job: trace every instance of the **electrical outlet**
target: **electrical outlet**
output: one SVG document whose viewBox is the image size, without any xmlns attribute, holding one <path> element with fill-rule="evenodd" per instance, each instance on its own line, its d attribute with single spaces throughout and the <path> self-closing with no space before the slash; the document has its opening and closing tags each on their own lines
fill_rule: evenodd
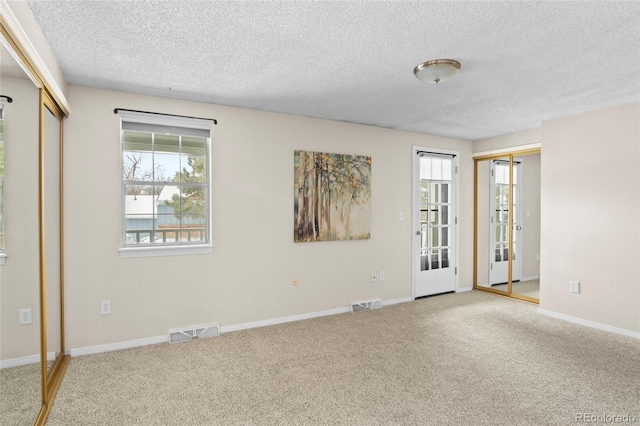
<svg viewBox="0 0 640 426">
<path fill-rule="evenodd" d="M 384 281 L 385 279 L 385 273 L 382 269 L 379 273 L 379 279 L 380 281 Z"/>
<path fill-rule="evenodd" d="M 403 221 L 404 217 L 403 213 L 401 210 L 398 214 L 398 219 L 399 221 Z"/>
<path fill-rule="evenodd" d="M 111 301 L 109 300 L 102 300 L 100 303 L 100 315 L 110 315 L 111 313 Z"/>
<path fill-rule="evenodd" d="M 19 325 L 25 325 L 32 324 L 32 313 L 31 308 L 26 308 L 24 309 L 19 309 Z"/>
<path fill-rule="evenodd" d="M 580 293 L 580 282 L 578 281 L 570 281 L 570 290 L 568 290 L 572 293 Z"/>
<path fill-rule="evenodd" d="M 372 283 L 376 283 L 376 272 L 371 272 L 370 281 Z"/>
</svg>

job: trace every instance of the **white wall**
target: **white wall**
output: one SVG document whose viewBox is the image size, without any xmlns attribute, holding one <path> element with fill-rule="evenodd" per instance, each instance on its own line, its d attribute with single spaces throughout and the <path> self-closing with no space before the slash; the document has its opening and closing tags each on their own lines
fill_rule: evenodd
<svg viewBox="0 0 640 426">
<path fill-rule="evenodd" d="M 547 310 L 640 333 L 640 103 L 634 103 L 543 123 L 542 129 L 543 148 L 542 152 L 541 279 L 541 308 Z M 569 280 L 579 280 L 582 284 L 581 294 L 569 293 Z"/>
<path fill-rule="evenodd" d="M 73 113 L 65 123 L 65 256 L 67 349 L 164 335 L 172 328 L 216 322 L 224 326 L 346 307 L 349 302 L 378 297 L 384 300 L 411 297 L 411 166 L 413 145 L 460 150 L 460 287 L 472 285 L 472 193 L 473 167 L 470 142 L 351 124 L 73 86 L 69 87 Z M 120 189 L 119 117 L 112 112 L 115 107 L 215 118 L 220 122 L 213 130 L 212 153 L 213 163 L 212 202 L 214 251 L 210 255 L 123 259 L 119 257 L 121 196 Z M 372 156 L 371 240 L 293 244 L 293 156 L 296 149 Z M 112 300 L 112 316 L 99 316 L 99 300 Z M 386 282 L 369 284 L 370 271 L 386 271 Z M 405 221 L 398 221 L 398 212 L 403 210 Z M 291 278 L 299 279 L 299 286 L 290 285 Z"/>
</svg>

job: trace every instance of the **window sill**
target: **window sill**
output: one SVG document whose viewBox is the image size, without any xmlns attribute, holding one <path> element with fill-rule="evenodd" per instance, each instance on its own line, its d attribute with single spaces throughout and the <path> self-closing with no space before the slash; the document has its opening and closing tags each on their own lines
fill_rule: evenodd
<svg viewBox="0 0 640 426">
<path fill-rule="evenodd" d="M 6 253 L 2 252 L 1 254 L 0 252 L 0 266 L 1 266 L 5 265 L 5 261 L 7 257 Z"/>
<path fill-rule="evenodd" d="M 142 247 L 124 247 L 119 249 L 121 259 L 122 258 L 152 257 L 161 256 L 186 255 L 203 254 L 213 253 L 213 245 L 209 244 L 204 245 L 176 246 Z"/>
</svg>

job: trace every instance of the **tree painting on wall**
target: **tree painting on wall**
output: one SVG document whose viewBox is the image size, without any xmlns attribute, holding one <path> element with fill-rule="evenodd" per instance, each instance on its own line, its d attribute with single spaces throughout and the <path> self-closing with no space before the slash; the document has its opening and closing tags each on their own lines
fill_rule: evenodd
<svg viewBox="0 0 640 426">
<path fill-rule="evenodd" d="M 370 239 L 371 157 L 367 156 L 336 154 L 295 150 L 294 158 L 294 242 L 346 240 Z"/>
</svg>

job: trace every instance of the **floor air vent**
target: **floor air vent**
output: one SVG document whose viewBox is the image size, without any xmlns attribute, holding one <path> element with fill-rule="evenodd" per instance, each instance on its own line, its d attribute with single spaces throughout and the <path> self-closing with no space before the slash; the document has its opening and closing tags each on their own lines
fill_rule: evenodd
<svg viewBox="0 0 640 426">
<path fill-rule="evenodd" d="M 178 343 L 192 340 L 197 339 L 219 336 L 220 333 L 218 324 L 212 324 L 197 327 L 179 330 L 169 330 L 169 343 Z"/>
<path fill-rule="evenodd" d="M 350 304 L 351 312 L 355 312 L 367 310 L 378 309 L 383 307 L 381 299 L 376 299 L 372 300 L 353 303 Z"/>
</svg>

